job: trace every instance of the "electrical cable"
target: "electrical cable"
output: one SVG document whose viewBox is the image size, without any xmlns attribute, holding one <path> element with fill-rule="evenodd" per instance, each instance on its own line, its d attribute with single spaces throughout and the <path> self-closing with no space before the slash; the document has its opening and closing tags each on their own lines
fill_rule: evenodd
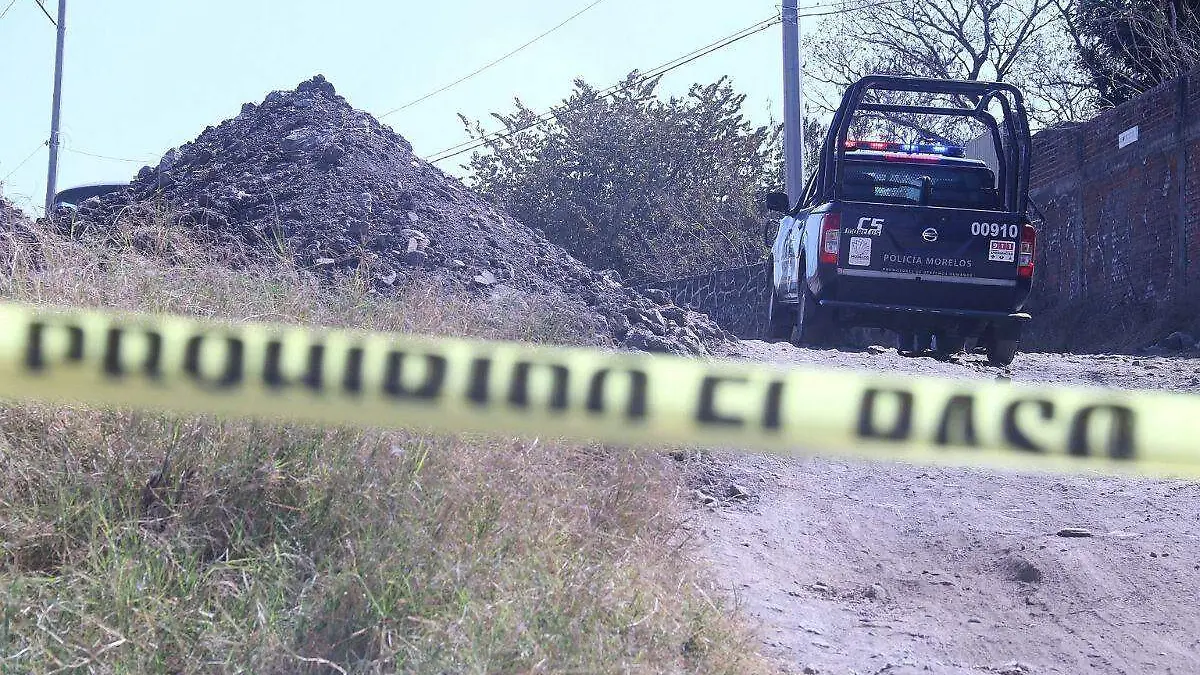
<svg viewBox="0 0 1200 675">
<path fill-rule="evenodd" d="M 726 47 L 769 28 L 780 22 L 779 17 L 773 16 L 736 32 L 698 49 L 660 65 L 643 74 L 634 82 L 625 85 L 615 84 L 599 92 L 594 100 L 583 105 L 590 105 L 594 102 L 643 83 Z M 492 133 L 459 144 L 435 153 L 428 161 L 435 163 L 484 146 L 496 140 L 501 140 L 548 121 L 558 114 L 572 112 L 578 109 L 569 107 L 550 110 L 537 116 L 535 120 L 517 129 Z"/>
<path fill-rule="evenodd" d="M 436 163 L 444 160 L 484 146 L 495 140 L 502 140 L 516 134 L 548 121 L 560 114 L 572 112 L 580 108 L 561 108 L 550 110 L 536 117 L 534 121 L 512 131 L 494 132 L 473 140 L 458 145 L 438 153 L 429 160 Z M 715 48 L 703 53 L 667 67 L 659 68 L 647 73 L 629 85 L 623 87 L 619 86 L 611 87 L 598 93 L 596 100 L 603 99 L 641 84 L 700 58 L 719 49 Z M 754 33 L 739 36 L 739 40 Z M 727 46 L 738 40 L 733 40 L 721 47 Z M 587 103 L 583 107 L 593 104 L 595 100 Z M 771 25 L 759 29 L 764 30 Z"/>
<path fill-rule="evenodd" d="M 761 30 L 765 29 L 778 22 L 778 18 L 772 17 L 737 32 L 699 49 L 655 67 L 641 75 L 636 82 L 627 85 L 615 84 L 597 93 L 597 100 L 638 85 L 714 51 Z M 484 145 L 492 140 L 498 140 L 528 129 L 540 123 L 548 121 L 558 114 L 576 110 L 576 108 L 552 109 L 537 116 L 534 122 L 513 131 L 499 131 L 484 135 L 478 139 L 469 140 L 435 154 L 433 161 L 441 161 L 443 154 L 468 146 L 467 150 Z"/>
<path fill-rule="evenodd" d="M 145 160 L 118 157 L 93 153 L 69 147 L 63 147 L 64 150 L 71 153 L 100 159 L 135 164 L 147 164 Z"/>
<path fill-rule="evenodd" d="M 57 22 L 50 14 L 46 9 L 44 5 L 41 0 L 34 0 L 43 13 L 52 24 L 56 27 L 58 26 Z"/>
<path fill-rule="evenodd" d="M 0 178 L 0 184 L 6 181 L 26 164 L 44 147 L 48 145 L 48 142 L 42 141 L 32 152 L 7 174 L 2 178 Z"/>
<path fill-rule="evenodd" d="M 597 100 L 645 82 L 721 49 L 781 22 L 781 16 L 775 15 L 715 42 L 654 68 L 636 81 L 625 86 L 614 85 L 598 93 Z M 433 164 L 485 146 L 494 141 L 504 139 L 527 130 L 547 121 L 559 114 L 573 111 L 578 108 L 552 109 L 536 117 L 533 122 L 514 130 L 498 131 L 472 139 L 433 154 L 428 160 Z M 803 8 L 797 16 L 798 19 L 830 16 L 901 3 L 910 0 L 882 0 L 882 1 L 820 12 L 812 11 L 819 8 L 815 6 Z"/>
<path fill-rule="evenodd" d="M 606 0 L 596 0 L 560 23 L 509 52 L 464 76 L 439 88 L 383 114 L 377 119 L 382 119 L 425 101 L 466 81 L 478 75 L 518 53 L 556 31 L 591 9 L 605 1 Z"/>
<path fill-rule="evenodd" d="M 817 9 L 817 6 L 801 8 L 797 18 L 812 18 L 843 14 L 865 10 L 883 6 L 910 2 L 912 0 L 881 0 L 883 1 L 869 3 L 846 8 L 831 10 L 820 12 L 811 12 L 810 10 Z"/>
<path fill-rule="evenodd" d="M 0 19 L 3 19 L 16 3 L 19 0 L 11 0 L 7 6 L 0 14 Z"/>
</svg>

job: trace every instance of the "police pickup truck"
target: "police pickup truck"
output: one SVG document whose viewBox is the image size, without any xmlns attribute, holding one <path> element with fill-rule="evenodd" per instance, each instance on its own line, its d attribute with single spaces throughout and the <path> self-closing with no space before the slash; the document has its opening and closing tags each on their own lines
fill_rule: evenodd
<svg viewBox="0 0 1200 675">
<path fill-rule="evenodd" d="M 1035 229 L 1027 214 L 1031 142 L 1021 93 L 1007 84 L 869 76 L 849 87 L 827 133 L 818 166 L 798 199 L 777 193 L 767 196 L 767 208 L 785 213 L 770 249 L 771 285 L 766 320 L 767 337 L 810 346 L 836 344 L 843 329 L 854 326 L 882 328 L 899 333 L 902 352 L 947 355 L 961 351 L 970 340 L 997 366 L 1012 362 L 1028 315 L 1021 311 L 1029 295 L 1034 267 Z M 963 147 L 943 142 L 908 143 L 850 138 L 858 113 L 882 119 L 910 116 L 948 115 L 980 122 L 995 149 L 984 158 L 968 158 Z M 877 102 L 915 92 L 963 103 L 944 106 Z M 878 92 L 902 93 L 888 99 Z"/>
</svg>

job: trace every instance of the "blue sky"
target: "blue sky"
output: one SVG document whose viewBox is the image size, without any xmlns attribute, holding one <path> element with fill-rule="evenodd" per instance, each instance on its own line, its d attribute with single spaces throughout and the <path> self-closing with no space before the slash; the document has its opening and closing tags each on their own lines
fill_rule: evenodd
<svg viewBox="0 0 1200 675">
<path fill-rule="evenodd" d="M 319 71 L 355 106 L 379 115 L 455 79 L 522 44 L 590 4 L 593 0 L 462 0 L 442 3 L 408 0 L 70 0 L 63 114 L 64 143 L 59 186 L 127 177 L 171 147 L 193 139 L 205 127 L 237 114 L 243 101 L 258 101 L 274 89 L 289 89 Z M 540 110 L 562 99 L 576 76 L 605 87 L 635 68 L 649 69 L 777 13 L 777 0 L 605 0 L 564 27 L 496 67 L 428 101 L 383 119 L 426 156 L 467 139 L 456 113 L 483 119 L 491 111 L 509 109 L 514 95 Z M 55 31 L 33 0 L 17 0 L 0 23 L 0 179 L 7 175 L 48 137 Z M 748 113 L 759 123 L 781 114 L 780 32 L 777 26 L 671 73 L 663 80 L 666 91 L 681 91 L 694 82 L 710 82 L 727 74 L 748 97 Z M 32 213 L 38 210 L 44 194 L 47 153 L 44 147 L 3 184 L 4 195 Z M 134 160 L 125 162 L 86 156 L 82 152 Z M 462 157 L 441 165 L 452 172 Z M 801 7 L 818 5 L 817 0 L 800 0 Z M 57 0 L 46 0 L 53 15 Z"/>
</svg>

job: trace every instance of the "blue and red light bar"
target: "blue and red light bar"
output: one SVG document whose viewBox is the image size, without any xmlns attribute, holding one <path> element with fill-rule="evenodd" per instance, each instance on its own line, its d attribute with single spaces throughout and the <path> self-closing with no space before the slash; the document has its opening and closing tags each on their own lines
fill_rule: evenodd
<svg viewBox="0 0 1200 675">
<path fill-rule="evenodd" d="M 845 150 L 868 150 L 917 154 L 932 154 L 953 157 L 963 157 L 965 153 L 965 147 L 940 144 L 907 144 L 894 142 L 851 140 L 846 140 L 845 145 Z"/>
</svg>

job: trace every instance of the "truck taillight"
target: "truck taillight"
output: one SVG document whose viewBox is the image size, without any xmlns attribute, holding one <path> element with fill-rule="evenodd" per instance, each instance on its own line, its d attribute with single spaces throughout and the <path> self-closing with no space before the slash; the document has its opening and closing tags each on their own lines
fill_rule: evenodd
<svg viewBox="0 0 1200 675">
<path fill-rule="evenodd" d="M 1024 278 L 1031 278 L 1033 275 L 1035 261 L 1036 231 L 1032 225 L 1028 224 L 1023 224 L 1018 256 L 1018 276 Z"/>
<path fill-rule="evenodd" d="M 840 245 L 840 213 L 827 213 L 822 216 L 821 225 L 821 247 L 819 255 L 819 263 L 837 264 Z"/>
</svg>

